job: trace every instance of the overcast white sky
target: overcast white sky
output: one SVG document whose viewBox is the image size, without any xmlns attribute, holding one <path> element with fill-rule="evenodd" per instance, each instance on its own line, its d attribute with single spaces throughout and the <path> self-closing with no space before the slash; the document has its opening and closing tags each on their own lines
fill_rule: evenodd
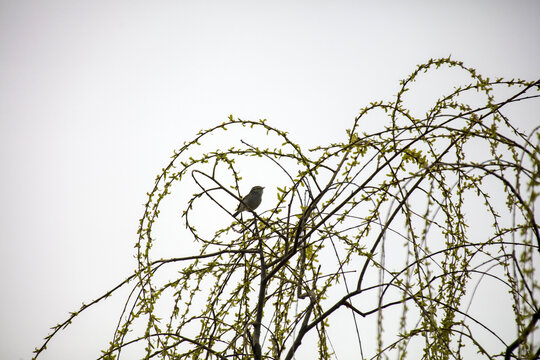
<svg viewBox="0 0 540 360">
<path fill-rule="evenodd" d="M 172 151 L 202 128 L 224 121 L 229 114 L 243 118 L 267 118 L 271 124 L 291 133 L 291 137 L 302 144 L 327 144 L 340 138 L 362 106 L 377 99 L 390 100 L 402 78 L 427 59 L 451 55 L 488 76 L 520 77 L 531 80 L 540 77 L 540 1 L 156 1 L 0 0 L 0 277 L 3 291 L 0 300 L 0 359 L 28 359 L 53 325 L 64 320 L 68 311 L 76 310 L 82 301 L 88 302 L 132 272 L 137 223 L 157 172 L 167 163 Z M 86 315 L 68 333 L 52 342 L 45 359 L 92 359 L 110 333 L 110 321 Z M 81 343 L 70 340 L 92 333 Z"/>
</svg>

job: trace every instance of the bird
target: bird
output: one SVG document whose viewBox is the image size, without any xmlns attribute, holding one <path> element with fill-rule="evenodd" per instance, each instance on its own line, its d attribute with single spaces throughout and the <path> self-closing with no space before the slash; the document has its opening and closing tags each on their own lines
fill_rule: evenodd
<svg viewBox="0 0 540 360">
<path fill-rule="evenodd" d="M 235 212 L 232 217 L 235 217 L 242 212 L 245 211 L 255 210 L 261 203 L 263 191 L 264 187 L 258 186 L 254 186 L 251 190 L 246 196 L 242 198 Z"/>
</svg>

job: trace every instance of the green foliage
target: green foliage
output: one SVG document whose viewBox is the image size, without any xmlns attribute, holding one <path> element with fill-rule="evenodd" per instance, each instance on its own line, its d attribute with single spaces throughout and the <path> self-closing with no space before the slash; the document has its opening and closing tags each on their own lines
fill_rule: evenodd
<svg viewBox="0 0 540 360">
<path fill-rule="evenodd" d="M 175 151 L 169 164 L 159 174 L 146 202 L 136 245 L 138 266 L 133 275 L 103 296 L 72 314 L 66 322 L 57 326 L 41 348 L 36 350 L 36 358 L 45 348 L 47 341 L 81 312 L 128 283 L 134 285 L 109 347 L 100 358 L 119 359 L 123 349 L 144 343 L 140 358 L 189 359 L 291 359 L 313 335 L 313 357 L 332 360 L 344 352 L 355 358 L 461 359 L 474 352 L 485 358 L 533 358 L 539 353 L 531 339 L 539 313 L 536 269 L 540 240 L 534 209 L 540 182 L 539 128 L 526 135 L 504 114 L 509 105 L 538 100 L 539 82 L 485 78 L 456 60 L 447 58 L 428 61 L 403 80 L 394 102 L 373 102 L 359 112 L 343 141 L 306 151 L 285 132 L 271 126 L 266 120 L 254 121 L 229 118 L 226 122 L 204 131 Z M 154 232 L 165 199 L 189 182 L 200 189 L 183 204 L 182 217 L 188 231 L 180 241 L 199 243 L 198 252 L 181 257 L 153 260 L 152 246 L 161 239 Z M 237 162 L 253 156 L 288 179 L 262 201 L 268 210 L 248 216 L 249 220 L 235 220 L 221 199 L 239 201 L 243 170 Z M 443 67 L 467 75 L 470 81 L 441 96 L 421 118 L 405 106 L 405 94 L 420 76 Z M 514 315 L 515 341 L 505 340 L 476 307 L 475 294 L 487 282 L 499 296 L 506 296 Z M 239 147 L 207 149 L 217 142 L 210 137 L 244 131 L 261 132 L 280 146 L 258 148 L 243 141 Z M 201 228 L 197 211 L 206 200 L 232 222 L 226 227 L 216 229 L 208 217 Z M 513 93 L 497 101 L 497 90 L 509 86 Z M 371 122 L 381 125 L 376 130 L 360 133 L 363 124 Z M 349 336 L 347 351 L 340 348 L 342 334 Z M 169 266 L 177 270 L 175 275 L 160 276 Z M 373 347 L 364 347 L 370 337 L 377 339 Z M 344 310 L 349 312 L 347 325 L 341 321 Z M 378 332 L 367 331 L 365 324 L 373 324 Z M 190 155 L 191 150 L 201 147 L 200 155 Z M 471 106 L 480 98 L 482 105 Z M 400 308 L 399 322 L 394 314 Z"/>
</svg>

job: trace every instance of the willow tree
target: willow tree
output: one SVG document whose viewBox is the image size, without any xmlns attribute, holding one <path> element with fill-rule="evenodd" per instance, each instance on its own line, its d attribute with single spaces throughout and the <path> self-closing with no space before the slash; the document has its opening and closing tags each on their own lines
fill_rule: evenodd
<svg viewBox="0 0 540 360">
<path fill-rule="evenodd" d="M 34 354 L 37 359 L 53 336 L 94 305 L 112 295 L 119 287 L 132 287 L 109 345 L 97 358 L 229 359 L 362 358 L 460 359 L 474 353 L 476 358 L 539 358 L 540 346 L 533 338 L 540 315 L 535 261 L 539 261 L 540 238 L 535 210 L 540 178 L 539 128 L 522 131 L 512 113 L 526 104 L 538 104 L 539 81 L 487 79 L 458 61 L 446 58 L 428 61 L 403 80 L 393 102 L 374 102 L 362 109 L 341 141 L 305 150 L 288 134 L 264 121 L 233 119 L 200 133 L 175 152 L 150 191 L 139 226 L 136 246 L 138 265 L 133 274 L 107 293 L 81 308 L 56 327 Z M 417 79 L 435 74 L 442 69 L 464 76 L 467 81 L 443 94 L 423 113 L 406 107 L 406 93 Z M 235 219 L 230 214 L 251 185 L 267 185 L 262 206 Z M 176 221 L 186 227 L 174 240 L 159 230 L 160 212 L 170 197 L 169 205 L 178 210 Z M 166 241 L 181 244 L 182 256 L 160 257 L 153 250 Z M 271 184 L 254 184 L 242 177 L 251 171 L 263 172 Z M 263 139 L 274 146 L 261 146 L 246 139 Z M 535 122 L 537 114 L 524 113 Z"/>
</svg>

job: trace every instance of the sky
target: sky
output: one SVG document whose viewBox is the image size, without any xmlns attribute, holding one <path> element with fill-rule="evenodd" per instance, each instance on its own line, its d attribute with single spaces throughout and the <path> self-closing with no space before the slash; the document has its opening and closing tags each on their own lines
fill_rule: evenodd
<svg viewBox="0 0 540 360">
<path fill-rule="evenodd" d="M 294 1 L 156 1 L 0 0 L 0 205 L 0 277 L 3 289 L 0 299 L 0 359 L 27 359 L 53 326 L 85 302 L 89 302 L 130 274 L 134 267 L 136 232 L 146 198 L 160 169 L 166 165 L 173 151 L 201 130 L 225 121 L 229 115 L 255 120 L 264 118 L 302 145 L 327 144 L 342 138 L 361 108 L 373 100 L 391 100 L 403 78 L 428 59 L 450 56 L 490 77 L 538 79 L 540 74 L 539 1 Z M 110 332 L 110 324 L 85 314 L 68 332 L 52 342 L 43 359 L 93 358 Z M 255 178 L 246 180 L 245 187 L 264 182 L 264 169 L 252 168 Z M 85 337 L 83 342 L 67 341 Z"/>
</svg>

